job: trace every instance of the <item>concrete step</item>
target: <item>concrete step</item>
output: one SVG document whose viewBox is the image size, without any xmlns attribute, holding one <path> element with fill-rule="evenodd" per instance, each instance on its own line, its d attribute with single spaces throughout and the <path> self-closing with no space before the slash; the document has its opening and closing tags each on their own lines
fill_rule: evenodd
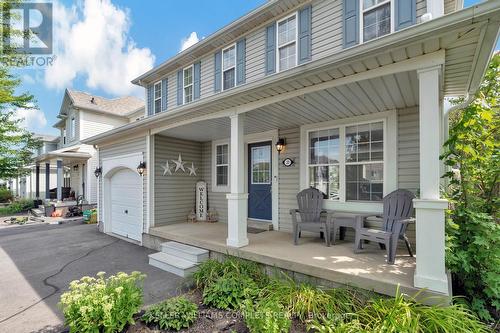
<svg viewBox="0 0 500 333">
<path fill-rule="evenodd" d="M 191 262 L 197 263 L 201 263 L 209 258 L 209 251 L 207 250 L 188 245 L 172 241 L 168 241 L 161 244 L 162 252 L 167 254 L 181 258 Z"/>
<path fill-rule="evenodd" d="M 191 274 L 197 270 L 197 266 L 198 264 L 172 255 L 161 252 L 157 252 L 149 255 L 149 264 L 155 267 L 182 277 L 185 277 Z"/>
<path fill-rule="evenodd" d="M 44 217 L 45 215 L 45 210 L 42 205 L 40 208 L 35 208 L 31 209 L 31 214 L 36 217 Z"/>
<path fill-rule="evenodd" d="M 260 229 L 268 231 L 272 231 L 273 230 L 273 226 L 272 222 L 268 221 L 263 221 L 248 219 L 247 222 L 247 226 L 251 228 Z"/>
</svg>

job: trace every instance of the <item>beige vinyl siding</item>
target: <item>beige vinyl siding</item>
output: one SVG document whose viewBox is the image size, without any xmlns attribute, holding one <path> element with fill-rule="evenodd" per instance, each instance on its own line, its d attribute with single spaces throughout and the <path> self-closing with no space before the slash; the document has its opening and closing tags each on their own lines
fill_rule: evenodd
<svg viewBox="0 0 500 333">
<path fill-rule="evenodd" d="M 128 123 L 128 119 L 124 117 L 114 116 L 113 115 L 96 113 L 94 112 L 81 110 L 79 113 L 79 120 L 80 134 L 79 139 L 82 140 L 108 131 L 117 127 L 122 126 Z"/>
<path fill-rule="evenodd" d="M 210 96 L 214 94 L 214 54 L 210 54 L 201 59 L 201 71 L 200 94 L 200 98 L 205 98 Z"/>
<path fill-rule="evenodd" d="M 175 72 L 168 75 L 168 80 L 167 99 L 168 111 L 170 111 L 178 107 L 177 102 L 177 72 Z"/>
<path fill-rule="evenodd" d="M 249 34 L 246 38 L 246 82 L 248 83 L 256 81 L 265 77 L 265 28 L 259 29 Z"/>
<path fill-rule="evenodd" d="M 146 144 L 146 137 L 140 137 L 120 142 L 111 144 L 111 145 L 99 147 L 99 160 L 101 161 L 106 158 L 115 157 L 141 152 L 144 156 L 144 160 L 146 160 L 147 149 Z M 147 177 L 143 177 L 143 221 L 147 221 Z M 102 177 L 99 177 L 99 190 L 98 201 L 99 207 L 102 207 L 103 201 L 103 196 Z M 99 217 L 99 221 L 102 221 L 102 209 L 98 210 Z"/>
<path fill-rule="evenodd" d="M 286 147 L 279 157 L 279 197 L 278 201 L 279 211 L 278 215 L 279 219 L 279 230 L 290 232 L 292 231 L 292 222 L 290 214 L 290 209 L 297 209 L 297 201 L 296 196 L 300 189 L 300 129 L 298 128 L 279 130 L 279 137 L 286 138 Z M 284 167 L 282 161 L 287 158 L 291 158 L 295 163 L 290 167 Z"/>
<path fill-rule="evenodd" d="M 444 0 L 444 13 L 447 14 L 454 12 L 456 9 L 456 4 L 457 0 Z"/>
<path fill-rule="evenodd" d="M 190 211 L 195 208 L 196 183 L 202 179 L 202 144 L 198 142 L 184 140 L 156 135 L 154 138 L 155 164 L 154 187 L 155 227 L 170 224 L 185 222 Z M 172 170 L 173 174 L 163 176 L 163 168 L 159 165 L 164 165 L 167 159 L 172 167 L 175 165 L 172 161 L 178 159 L 180 153 L 182 158 L 185 163 L 185 172 Z M 197 170 L 197 176 L 190 175 L 187 168 L 192 162 Z"/>
<path fill-rule="evenodd" d="M 416 12 L 417 24 L 420 23 L 421 23 L 421 16 L 425 14 L 427 11 L 426 4 L 426 0 L 417 0 L 416 4 L 416 8 L 417 14 Z"/>
<path fill-rule="evenodd" d="M 216 210 L 219 218 L 219 222 L 227 223 L 227 204 L 226 193 L 218 192 L 212 192 L 212 142 L 205 142 L 202 146 L 202 159 L 203 179 L 207 184 L 207 189 L 208 207 Z"/>
<path fill-rule="evenodd" d="M 411 108 L 398 110 L 398 187 L 406 189 L 415 192 L 419 189 L 419 118 L 418 107 Z"/>
<path fill-rule="evenodd" d="M 319 0 L 313 2 L 312 6 L 312 61 L 317 60 L 335 53 L 339 51 L 343 48 L 343 34 L 342 30 L 343 2 L 339 0 Z"/>
</svg>

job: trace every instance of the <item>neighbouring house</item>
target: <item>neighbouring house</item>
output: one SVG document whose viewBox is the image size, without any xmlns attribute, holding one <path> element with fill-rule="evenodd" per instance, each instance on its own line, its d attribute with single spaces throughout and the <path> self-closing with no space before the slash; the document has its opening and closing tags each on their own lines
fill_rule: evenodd
<svg viewBox="0 0 500 333">
<path fill-rule="evenodd" d="M 500 18 L 500 0 L 488 1 L 466 9 L 461 0 L 387 0 L 383 1 L 351 0 L 279 0 L 266 3 L 132 81 L 144 88 L 146 100 L 145 118 L 82 140 L 84 144 L 97 146 L 101 171 L 98 200 L 100 225 L 103 231 L 157 249 L 164 240 L 171 240 L 209 250 L 212 254 L 229 253 L 312 278 L 343 284 L 349 284 L 387 294 L 394 294 L 398 284 L 403 291 L 412 293 L 424 288 L 431 294 L 450 295 L 449 278 L 445 268 L 445 212 L 449 203 L 439 195 L 444 167 L 439 157 L 447 132 L 447 111 L 442 103 L 447 96 L 473 96 L 480 84 L 498 37 Z M 299 246 L 292 244 L 290 210 L 297 208 L 296 193 L 311 186 L 325 193 L 324 208 L 337 211 L 382 213 L 382 197 L 397 188 L 408 189 L 417 194 L 414 204 L 416 215 L 416 226 L 407 230 L 410 240 L 416 248 L 416 258 L 401 253 L 393 266 L 384 262 L 384 252 L 373 246 L 359 254 L 354 254 L 351 239 L 327 248 L 317 237 L 303 237 Z M 198 180 L 206 182 L 208 208 L 218 216 L 218 223 L 186 223 L 189 214 L 197 205 L 195 193 Z M 163 257 L 165 267 L 190 268 L 189 263 Z M 273 231 L 251 234 L 247 225 Z M 280 154 L 275 147 L 279 141 L 282 149 Z M 374 219 L 370 222 L 375 226 L 381 221 Z"/>
<path fill-rule="evenodd" d="M 61 201 L 71 199 L 75 199 L 82 195 L 85 202 L 92 204 L 97 203 L 97 180 L 94 172 L 97 165 L 97 157 L 96 150 L 92 145 L 82 144 L 83 140 L 138 120 L 144 115 L 144 103 L 141 99 L 131 96 L 109 99 L 82 92 L 67 89 L 64 95 L 57 123 L 53 126 L 60 131 L 60 136 L 44 143 L 42 147 L 35 156 L 33 166 L 29 166 L 32 171 L 29 177 L 29 192 L 25 191 L 24 197 Z"/>
<path fill-rule="evenodd" d="M 46 198 L 46 185 L 47 179 L 44 177 L 37 179 L 37 174 L 40 178 L 39 165 L 30 165 L 25 167 L 30 171 L 25 175 L 9 180 L 8 183 L 14 196 L 27 199 Z M 41 145 L 34 153 L 35 159 L 36 157 L 57 149 L 59 142 L 59 137 L 50 135 L 38 134 L 33 135 L 41 141 Z M 56 183 L 56 170 L 55 166 L 52 166 L 49 171 L 48 182 L 54 184 Z"/>
</svg>

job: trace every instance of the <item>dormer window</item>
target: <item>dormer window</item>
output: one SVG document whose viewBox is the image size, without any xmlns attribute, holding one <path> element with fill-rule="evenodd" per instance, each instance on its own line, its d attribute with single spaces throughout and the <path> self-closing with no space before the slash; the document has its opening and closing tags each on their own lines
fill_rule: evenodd
<svg viewBox="0 0 500 333">
<path fill-rule="evenodd" d="M 159 82 L 154 84 L 154 113 L 158 113 L 161 112 L 161 104 L 162 93 L 162 89 L 161 82 Z"/>
<path fill-rule="evenodd" d="M 391 33 L 392 29 L 391 18 L 391 4 L 392 0 L 361 0 L 362 4 L 362 18 L 361 22 L 362 26 L 361 32 L 362 41 L 365 42 L 382 36 Z"/>
<path fill-rule="evenodd" d="M 278 68 L 278 72 L 289 69 L 297 65 L 297 18 L 296 13 L 277 22 L 277 39 L 278 45 L 277 50 Z"/>
<path fill-rule="evenodd" d="M 222 67 L 223 69 L 222 74 L 223 90 L 226 90 L 235 87 L 236 83 L 236 45 L 233 45 L 223 50 L 222 55 Z"/>
<path fill-rule="evenodd" d="M 184 104 L 189 103 L 193 101 L 193 66 L 189 66 L 183 70 L 183 80 Z"/>
</svg>

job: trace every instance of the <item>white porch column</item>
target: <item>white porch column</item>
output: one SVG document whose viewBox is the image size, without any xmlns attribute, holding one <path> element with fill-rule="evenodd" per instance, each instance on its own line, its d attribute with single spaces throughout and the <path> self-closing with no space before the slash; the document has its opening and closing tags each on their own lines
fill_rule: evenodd
<svg viewBox="0 0 500 333">
<path fill-rule="evenodd" d="M 230 150 L 230 183 L 231 193 L 227 194 L 228 204 L 228 237 L 226 242 L 228 246 L 235 247 L 242 247 L 248 245 L 247 228 L 248 193 L 245 193 L 244 152 L 244 115 L 230 115 L 231 127 Z"/>
<path fill-rule="evenodd" d="M 63 174 L 63 169 L 62 160 L 57 160 L 56 164 L 57 168 L 57 199 L 58 201 L 62 201 L 62 194 Z"/>
<path fill-rule="evenodd" d="M 443 293 L 448 295 L 448 279 L 445 269 L 445 210 L 448 206 L 447 200 L 440 199 L 440 190 L 441 172 L 439 156 L 441 151 L 442 125 L 440 102 L 440 84 L 441 66 L 436 66 L 418 71 L 419 85 L 420 157 L 420 199 L 415 199 L 414 204 L 416 211 L 416 245 L 417 249 L 416 262 L 416 269 L 414 279 L 414 286 L 424 288 Z"/>
<path fill-rule="evenodd" d="M 430 19 L 435 19 L 439 17 L 444 15 L 444 1 L 442 0 L 427 0 L 426 3 L 427 13 L 425 14 L 429 14 L 431 15 Z"/>
</svg>

